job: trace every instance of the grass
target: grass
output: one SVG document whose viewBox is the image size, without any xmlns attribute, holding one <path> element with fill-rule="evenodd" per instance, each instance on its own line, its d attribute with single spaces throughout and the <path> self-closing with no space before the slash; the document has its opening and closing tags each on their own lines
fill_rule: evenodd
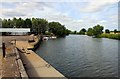
<svg viewBox="0 0 120 79">
<path fill-rule="evenodd" d="M 108 34 L 110 33 L 104 33 L 99 36 L 102 38 L 107 38 L 120 40 L 120 33 L 115 33 L 117 34 L 112 33 Z"/>
</svg>

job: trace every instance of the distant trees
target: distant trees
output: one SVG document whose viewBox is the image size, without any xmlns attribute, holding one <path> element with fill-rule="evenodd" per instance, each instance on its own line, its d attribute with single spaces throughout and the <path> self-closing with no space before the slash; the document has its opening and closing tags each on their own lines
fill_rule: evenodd
<svg viewBox="0 0 120 79">
<path fill-rule="evenodd" d="M 71 33 L 71 30 L 66 29 L 65 34 L 68 35 Z"/>
<path fill-rule="evenodd" d="M 69 34 L 67 33 L 71 32 L 67 29 L 66 29 L 64 25 L 62 25 L 58 22 L 50 22 L 48 25 L 48 29 L 49 27 L 48 31 L 56 35 L 57 36 L 64 36 Z"/>
<path fill-rule="evenodd" d="M 97 37 L 101 34 L 103 33 L 103 31 L 104 27 L 99 25 L 97 25 L 93 27 L 93 34 L 96 38 Z"/>
<path fill-rule="evenodd" d="M 87 32 L 88 37 L 89 36 L 93 36 L 93 29 L 91 28 L 89 28 Z"/>
<path fill-rule="evenodd" d="M 78 33 L 76 32 L 78 31 L 74 31 L 70 33 L 72 34 L 78 34 L 82 35 L 80 34 L 85 35 L 96 37 L 99 38 L 97 37 L 102 38 L 107 38 L 116 39 L 120 40 L 120 31 L 117 31 L 117 29 L 114 29 L 114 31 L 110 31 L 109 29 L 105 29 L 105 33 L 103 33 L 104 27 L 100 25 L 97 25 L 92 28 L 88 28 L 87 32 L 83 27 Z M 113 32 L 114 32 L 114 33 L 113 34 Z"/>
<path fill-rule="evenodd" d="M 87 30 L 84 28 L 83 28 L 77 33 L 77 31 L 74 31 L 73 34 L 78 34 L 84 35 L 87 34 L 89 36 L 99 37 L 99 35 L 103 33 L 103 31 L 104 27 L 100 25 L 97 25 L 92 28 L 88 28 L 88 30 Z"/>
<path fill-rule="evenodd" d="M 28 18 L 23 21 L 21 19 L 21 26 L 25 28 L 31 28 L 32 27 L 32 23 L 31 19 Z M 23 25 L 22 26 L 22 24 L 23 24 Z"/>
<path fill-rule="evenodd" d="M 79 34 L 85 35 L 86 30 L 87 29 L 83 28 L 79 31 Z"/>
<path fill-rule="evenodd" d="M 2 26 L 3 28 L 7 28 L 8 26 L 7 20 L 5 18 L 2 22 Z"/>
<path fill-rule="evenodd" d="M 77 34 L 77 31 L 74 31 L 73 34 Z"/>
<path fill-rule="evenodd" d="M 88 36 L 100 37 L 98 36 L 103 33 L 103 31 L 104 27 L 100 25 L 97 25 L 92 28 L 88 28 L 87 33 Z"/>
<path fill-rule="evenodd" d="M 24 19 L 20 18 L 15 18 L 15 16 L 12 20 L 10 19 L 3 19 L 2 22 L 2 27 L 5 28 L 30 28 L 31 32 L 31 33 L 38 34 L 38 33 L 41 34 L 39 33 L 45 34 L 47 30 L 49 35 L 51 33 L 52 33 L 57 36 L 63 36 L 68 35 L 71 31 L 65 28 L 66 27 L 58 22 L 49 22 L 45 19 L 39 18 L 31 18 L 33 19 L 28 18 Z"/>
<path fill-rule="evenodd" d="M 115 29 L 114 31 L 115 35 L 117 33 L 117 29 Z"/>
<path fill-rule="evenodd" d="M 109 29 L 107 29 L 106 28 L 105 33 L 110 33 Z"/>
<path fill-rule="evenodd" d="M 46 19 L 36 18 L 32 18 L 32 27 L 31 28 L 33 29 L 30 29 L 34 32 L 41 33 L 45 34 L 45 32 L 47 29 L 48 21 Z"/>
</svg>

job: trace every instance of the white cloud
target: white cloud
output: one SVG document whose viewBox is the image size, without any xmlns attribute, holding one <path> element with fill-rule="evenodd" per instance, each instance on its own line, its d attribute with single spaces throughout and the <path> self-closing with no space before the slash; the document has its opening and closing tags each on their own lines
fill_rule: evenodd
<svg viewBox="0 0 120 79">
<path fill-rule="evenodd" d="M 104 20 L 101 20 L 100 23 L 106 23 L 108 21 Z"/>
<path fill-rule="evenodd" d="M 2 0 L 2 2 L 85 2 L 89 0 L 80 0 L 82 1 L 78 0 Z"/>
<path fill-rule="evenodd" d="M 88 15 L 86 16 L 82 16 L 84 17 L 76 20 L 75 18 L 70 17 L 67 13 L 63 13 L 57 10 L 56 10 L 54 6 L 52 6 L 52 3 L 47 3 L 49 4 L 42 2 L 25 2 L 27 3 L 20 2 L 22 3 L 17 3 L 17 6 L 14 8 L 8 9 L 2 8 L 2 10 L 0 10 L 0 13 L 3 13 L 1 14 L 0 15 L 4 16 L 2 17 L 4 18 L 15 17 L 30 18 L 34 17 L 37 18 L 46 18 L 49 22 L 53 21 L 57 21 L 64 25 L 69 29 L 71 30 L 75 30 L 79 31 L 82 28 L 86 28 L 86 29 L 90 27 L 92 27 L 96 25 L 98 23 L 108 26 L 109 25 L 105 23 L 107 23 L 106 20 L 102 20 L 96 17 L 97 16 L 91 16 L 93 15 L 89 16 Z M 113 0 L 108 1 L 110 2 L 106 1 L 101 0 L 104 2 L 100 2 L 95 0 L 93 1 L 97 1 L 93 3 L 91 0 L 89 5 L 85 5 L 88 6 L 84 8 L 84 11 L 87 12 L 93 12 L 101 9 L 105 7 L 102 6 L 105 6 L 109 4 L 113 4 L 115 2 L 112 2 Z M 112 16 L 111 19 L 115 18 L 115 16 Z M 118 0 L 114 0 L 116 1 Z"/>
<path fill-rule="evenodd" d="M 84 21 L 80 19 L 81 20 L 75 20 L 66 13 L 62 13 L 58 11 L 53 7 L 52 6 L 52 2 L 48 7 L 47 3 L 42 3 L 38 2 L 40 3 L 17 3 L 17 4 L 16 8 L 7 9 L 3 8 L 2 9 L 2 14 L 3 18 L 7 18 L 5 17 L 10 18 L 11 16 L 11 18 L 15 17 L 19 18 L 17 17 L 28 18 L 34 17 L 39 18 L 45 18 L 49 21 L 57 21 L 64 25 L 69 29 L 77 30 L 75 29 L 80 27 L 80 23 L 81 23 Z"/>
<path fill-rule="evenodd" d="M 114 20 L 118 20 L 118 15 L 114 15 L 108 18 L 110 18 L 110 19 Z"/>
<path fill-rule="evenodd" d="M 32 12 L 33 13 L 37 10 L 44 10 L 44 6 L 46 6 L 46 4 L 42 2 L 38 2 L 34 3 L 30 2 L 25 3 L 21 2 L 23 3 L 18 2 L 20 3 L 14 3 L 12 4 L 16 4 L 18 5 L 14 8 L 8 8 L 10 9 L 6 8 L 1 8 L 0 10 L 1 14 L 0 15 L 2 15 L 3 18 L 10 17 L 8 18 L 15 17 L 27 17 L 32 16 Z M 36 7 L 37 7 L 37 8 L 36 9 Z"/>
<path fill-rule="evenodd" d="M 118 0 L 89 0 L 88 3 L 89 4 L 85 7 L 83 7 L 85 8 L 80 10 L 83 12 L 95 12 L 99 11 L 103 9 L 107 6 L 118 2 Z"/>
</svg>

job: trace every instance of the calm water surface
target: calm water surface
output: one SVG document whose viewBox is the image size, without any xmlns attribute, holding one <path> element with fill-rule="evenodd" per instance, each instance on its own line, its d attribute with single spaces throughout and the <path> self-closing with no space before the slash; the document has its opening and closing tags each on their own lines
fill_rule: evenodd
<svg viewBox="0 0 120 79">
<path fill-rule="evenodd" d="M 60 38 L 53 40 L 43 41 L 39 48 L 36 51 L 36 53 L 46 60 L 48 62 L 63 74 L 66 76 L 73 77 L 114 77 L 118 76 L 118 43 L 120 43 L 120 41 L 111 39 L 101 38 L 93 38 L 88 36 L 76 35 L 70 35 L 65 38 Z"/>
</svg>

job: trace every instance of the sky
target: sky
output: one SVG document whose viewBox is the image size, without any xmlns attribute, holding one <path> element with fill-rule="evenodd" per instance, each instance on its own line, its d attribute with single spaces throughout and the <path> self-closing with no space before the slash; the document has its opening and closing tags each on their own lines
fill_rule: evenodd
<svg viewBox="0 0 120 79">
<path fill-rule="evenodd" d="M 25 19 L 26 18 L 33 18 L 31 17 L 40 18 L 44 18 L 48 20 L 50 22 L 55 21 L 59 22 L 64 25 L 65 25 L 65 27 L 73 31 L 75 30 L 78 31 L 83 28 L 85 28 L 87 29 L 96 25 L 99 24 L 105 27 L 103 28 L 105 29 L 109 29 L 111 30 L 118 29 L 118 4 L 119 0 L 59 0 L 61 1 L 55 0 L 47 0 L 49 1 L 41 0 L 31 0 L 27 1 L 19 0 L 13 0 L 12 2 L 9 0 L 2 1 L 0 3 L 0 18 L 4 19 L 5 17 L 6 19 L 15 17 L 19 18 L 20 17 Z"/>
</svg>

